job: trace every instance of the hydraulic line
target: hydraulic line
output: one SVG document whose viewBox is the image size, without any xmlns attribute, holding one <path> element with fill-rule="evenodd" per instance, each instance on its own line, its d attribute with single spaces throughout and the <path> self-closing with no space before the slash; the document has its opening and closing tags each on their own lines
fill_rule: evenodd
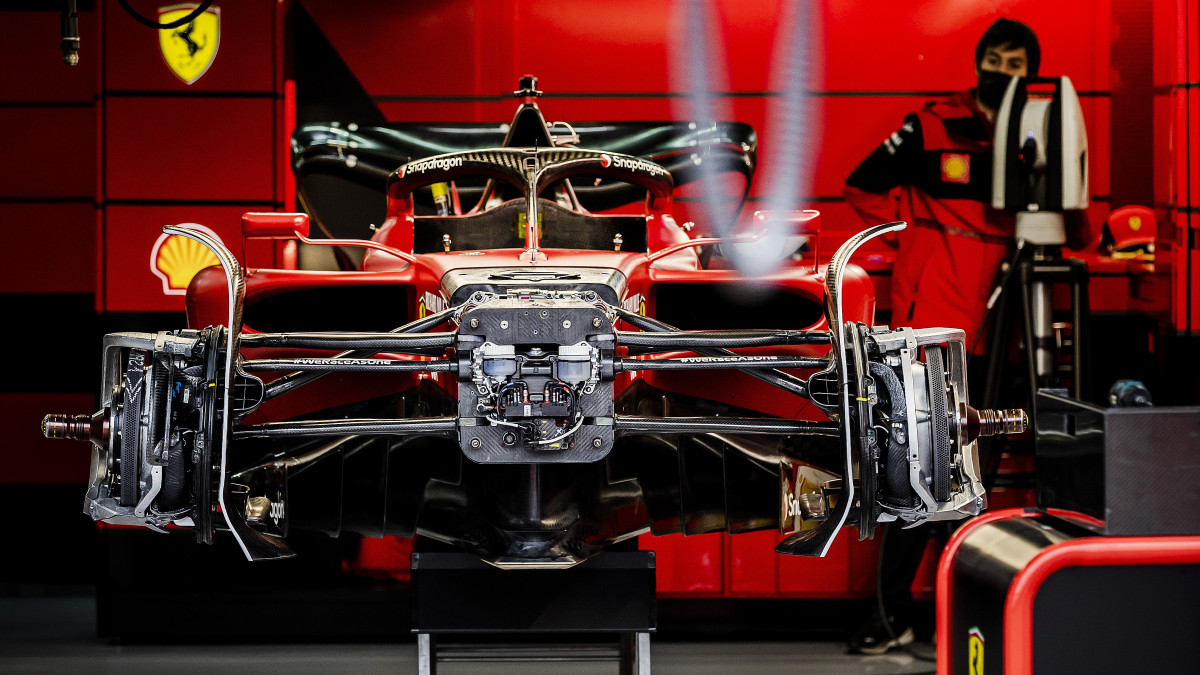
<svg viewBox="0 0 1200 675">
<path fill-rule="evenodd" d="M 726 418 L 696 417 L 650 417 L 617 415 L 614 422 L 614 429 L 623 433 L 737 433 L 771 435 L 809 435 L 841 437 L 841 427 L 835 422 L 821 422 L 775 418 L 730 417 Z"/>
<path fill-rule="evenodd" d="M 457 417 L 429 417 L 425 418 L 393 419 L 378 419 L 366 418 L 352 419 L 288 421 L 236 427 L 233 434 L 234 438 L 262 437 L 269 438 L 337 436 L 362 435 L 360 436 L 439 434 L 453 432 L 457 429 L 458 421 Z"/>
</svg>

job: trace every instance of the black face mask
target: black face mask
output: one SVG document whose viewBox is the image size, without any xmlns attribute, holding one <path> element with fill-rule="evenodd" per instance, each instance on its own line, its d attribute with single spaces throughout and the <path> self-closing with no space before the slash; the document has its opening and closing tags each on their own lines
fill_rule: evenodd
<svg viewBox="0 0 1200 675">
<path fill-rule="evenodd" d="M 1011 80 L 1011 76 L 998 71 L 980 70 L 977 77 L 979 102 L 983 105 L 994 110 L 1000 107 L 1007 88 Z"/>
</svg>

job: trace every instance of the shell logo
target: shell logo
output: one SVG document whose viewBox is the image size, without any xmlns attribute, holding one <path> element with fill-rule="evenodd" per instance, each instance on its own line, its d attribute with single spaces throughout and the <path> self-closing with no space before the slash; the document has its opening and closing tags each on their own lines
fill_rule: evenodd
<svg viewBox="0 0 1200 675">
<path fill-rule="evenodd" d="M 216 255 L 198 241 L 187 237 L 164 233 L 159 236 L 152 249 L 150 256 L 150 269 L 162 282 L 164 295 L 185 295 L 188 286 L 195 275 L 204 268 L 220 264 Z M 220 241 L 220 237 L 209 228 L 195 223 L 182 223 L 181 225 L 200 230 Z"/>
<path fill-rule="evenodd" d="M 969 184 L 970 180 L 970 155 L 962 153 L 942 153 L 941 170 L 943 182 L 947 182 L 961 184 Z"/>
</svg>

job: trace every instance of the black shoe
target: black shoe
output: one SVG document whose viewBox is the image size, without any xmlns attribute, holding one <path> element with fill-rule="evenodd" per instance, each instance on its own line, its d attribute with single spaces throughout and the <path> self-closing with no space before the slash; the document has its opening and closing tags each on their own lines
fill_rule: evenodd
<svg viewBox="0 0 1200 675">
<path fill-rule="evenodd" d="M 851 637 L 847 644 L 849 653 L 876 655 L 884 654 L 891 649 L 904 647 L 914 642 L 914 634 L 911 626 L 899 623 L 895 617 L 889 617 L 890 633 L 878 613 L 873 613 L 855 635 Z"/>
</svg>

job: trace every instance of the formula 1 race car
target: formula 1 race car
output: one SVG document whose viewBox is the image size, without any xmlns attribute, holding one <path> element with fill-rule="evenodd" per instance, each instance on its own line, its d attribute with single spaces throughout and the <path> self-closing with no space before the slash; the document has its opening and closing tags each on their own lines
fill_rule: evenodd
<svg viewBox="0 0 1200 675">
<path fill-rule="evenodd" d="M 975 438 L 1024 431 L 1022 411 L 976 411 L 967 401 L 963 331 L 874 327 L 872 283 L 848 259 L 867 239 L 905 227 L 902 222 L 879 225 L 848 239 L 824 265 L 817 256 L 819 213 L 756 213 L 747 233 L 696 237 L 671 216 L 676 186 L 694 180 L 698 159 L 748 178 L 754 167 L 755 135 L 745 124 L 580 124 L 554 135 L 537 105 L 536 82 L 526 78 L 510 125 L 320 125 L 300 128 L 293 137 L 293 164 L 304 199 L 306 178 L 333 174 L 386 191 L 387 216 L 369 240 L 309 238 L 310 213 L 246 213 L 243 237 L 364 249 L 366 254 L 340 271 L 246 268 L 222 242 L 200 229 L 170 225 L 163 230 L 203 244 L 221 263 L 197 274 L 186 291 L 190 329 L 105 336 L 102 409 L 91 416 L 50 415 L 42 422 L 45 436 L 91 441 L 93 456 L 85 513 L 110 524 L 192 528 L 199 543 L 226 529 L 251 561 L 291 556 L 286 538 L 291 530 L 426 537 L 458 547 L 500 567 L 568 567 L 639 533 L 782 531 L 781 554 L 823 556 L 844 524 L 869 538 L 879 522 L 958 519 L 986 508 Z M 764 244 L 781 252 L 773 272 L 751 279 L 729 262 L 731 250 Z M 415 147 L 445 151 L 407 161 Z"/>
</svg>

